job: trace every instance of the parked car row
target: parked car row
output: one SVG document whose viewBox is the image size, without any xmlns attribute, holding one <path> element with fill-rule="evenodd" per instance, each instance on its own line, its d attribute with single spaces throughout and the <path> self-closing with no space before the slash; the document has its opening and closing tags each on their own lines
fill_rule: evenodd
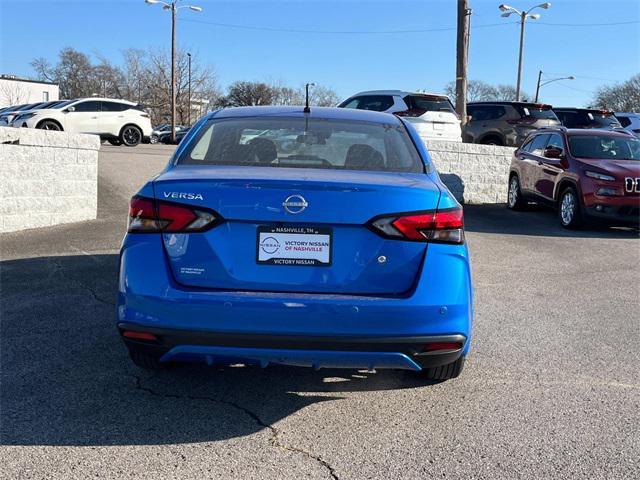
<svg viewBox="0 0 640 480">
<path fill-rule="evenodd" d="M 470 102 L 467 107 L 469 118 L 468 124 L 461 128 L 461 123 L 453 105 L 446 95 L 407 92 L 399 90 L 377 90 L 357 93 L 338 105 L 342 108 L 350 108 L 391 113 L 403 117 L 415 127 L 423 140 L 442 140 L 508 146 L 520 146 L 530 133 L 540 128 L 563 125 L 569 128 L 583 128 L 624 129 L 636 135 L 640 135 L 640 114 L 632 113 L 614 113 L 606 110 L 562 107 L 558 108 L 547 104 L 524 102 L 496 101 L 488 102 Z"/>
<path fill-rule="evenodd" d="M 107 98 L 91 97 L 71 100 L 51 102 L 42 102 L 8 107 L 0 111 L 0 126 L 10 126 L 20 128 L 36 128 L 41 129 L 95 134 L 115 145 L 135 146 L 139 144 L 150 140 L 152 129 L 149 114 L 145 112 L 142 106 L 132 102 Z"/>
</svg>

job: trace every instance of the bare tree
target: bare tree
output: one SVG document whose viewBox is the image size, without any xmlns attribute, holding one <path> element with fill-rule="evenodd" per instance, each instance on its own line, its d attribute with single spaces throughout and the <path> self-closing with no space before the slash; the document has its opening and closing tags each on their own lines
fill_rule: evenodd
<svg viewBox="0 0 640 480">
<path fill-rule="evenodd" d="M 170 58 L 169 53 L 151 49 L 147 52 L 137 49 L 127 49 L 122 52 L 123 60 L 122 66 L 113 63 L 105 57 L 97 55 L 98 64 L 92 63 L 88 55 L 67 47 L 60 52 L 58 63 L 53 65 L 43 58 L 34 59 L 31 64 L 40 79 L 57 82 L 60 86 L 61 98 L 76 98 L 97 95 L 125 99 L 144 104 L 147 108 L 154 123 L 166 121 L 170 115 Z M 177 110 L 179 123 L 186 123 L 191 108 L 192 118 L 196 118 L 207 111 L 219 96 L 214 69 L 197 61 L 197 55 L 192 55 L 191 82 L 191 105 L 187 94 L 189 85 L 188 58 L 185 51 L 177 51 Z"/>
<path fill-rule="evenodd" d="M 29 97 L 29 93 L 22 83 L 12 81 L 9 79 L 0 79 L 0 105 L 18 105 L 27 102 Z"/>
<path fill-rule="evenodd" d="M 478 101 L 515 101 L 516 96 L 515 87 L 508 85 L 500 85 L 494 86 L 479 80 L 470 80 L 467 85 L 467 101 L 471 102 Z M 455 87 L 455 82 L 449 82 L 445 87 L 445 92 L 454 102 L 456 90 Z M 521 92 L 521 97 L 522 101 L 529 101 L 530 97 L 526 92 Z"/>
<path fill-rule="evenodd" d="M 278 97 L 279 93 L 272 87 L 262 82 L 236 81 L 229 86 L 227 95 L 220 100 L 221 106 L 247 106 L 270 105 L 274 103 L 274 99 Z"/>
<path fill-rule="evenodd" d="M 310 103 L 311 105 L 328 107 L 335 106 L 340 102 L 340 98 L 334 90 L 328 87 L 318 85 L 310 89 Z M 304 86 L 299 89 L 299 94 L 304 104 Z"/>
<path fill-rule="evenodd" d="M 607 109 L 615 111 L 640 111 L 640 74 L 636 74 L 625 82 L 609 86 L 600 87 L 597 91 L 593 100 L 593 105 L 599 108 Z"/>
<path fill-rule="evenodd" d="M 277 82 L 272 82 L 270 86 L 273 92 L 272 105 L 305 105 L 305 86 L 303 85 L 296 89 L 284 85 L 281 80 Z M 340 98 L 334 90 L 328 87 L 317 85 L 310 88 L 309 95 L 309 103 L 313 106 L 335 106 L 339 103 Z"/>
</svg>

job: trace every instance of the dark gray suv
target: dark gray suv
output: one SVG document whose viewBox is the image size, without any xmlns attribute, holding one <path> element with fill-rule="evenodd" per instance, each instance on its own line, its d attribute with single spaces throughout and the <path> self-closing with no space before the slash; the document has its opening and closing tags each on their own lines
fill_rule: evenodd
<svg viewBox="0 0 640 480">
<path fill-rule="evenodd" d="M 539 128 L 561 125 L 553 110 L 551 105 L 522 102 L 498 102 L 470 102 L 467 107 L 467 113 L 471 118 L 464 128 L 463 137 L 465 142 L 519 147 L 527 136 L 533 131 Z"/>
</svg>

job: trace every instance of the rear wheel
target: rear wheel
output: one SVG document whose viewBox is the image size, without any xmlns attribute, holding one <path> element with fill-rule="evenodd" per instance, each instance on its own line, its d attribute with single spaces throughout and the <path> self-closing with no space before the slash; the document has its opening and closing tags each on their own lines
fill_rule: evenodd
<svg viewBox="0 0 640 480">
<path fill-rule="evenodd" d="M 500 138 L 496 136 L 491 135 L 482 139 L 480 143 L 482 144 L 491 145 L 495 145 L 500 146 L 504 145 L 504 144 Z"/>
<path fill-rule="evenodd" d="M 136 146 L 141 143 L 142 139 L 142 133 L 140 129 L 134 125 L 126 125 L 122 130 L 120 135 L 120 139 L 125 146 L 129 146 L 131 147 Z"/>
<path fill-rule="evenodd" d="M 522 210 L 526 203 L 523 199 L 518 176 L 514 174 L 511 178 L 509 182 L 508 194 L 507 203 L 508 208 L 514 210 Z"/>
<path fill-rule="evenodd" d="M 56 122 L 51 120 L 44 120 L 37 125 L 37 128 L 40 129 L 56 131 L 61 131 L 62 129 L 60 125 Z"/>
<path fill-rule="evenodd" d="M 558 212 L 560 221 L 562 226 L 569 229 L 578 229 L 582 224 L 582 215 L 579 198 L 574 187 L 567 187 L 562 193 L 560 197 Z"/>
<path fill-rule="evenodd" d="M 426 368 L 420 371 L 419 374 L 422 378 L 430 380 L 446 380 L 455 378 L 459 376 L 463 369 L 465 358 L 462 357 L 452 363 L 436 367 Z"/>
<path fill-rule="evenodd" d="M 160 362 L 159 358 L 146 354 L 134 349 L 130 349 L 129 352 L 131 359 L 135 365 L 143 369 L 155 371 L 156 370 L 160 370 L 164 368 L 164 364 Z"/>
</svg>

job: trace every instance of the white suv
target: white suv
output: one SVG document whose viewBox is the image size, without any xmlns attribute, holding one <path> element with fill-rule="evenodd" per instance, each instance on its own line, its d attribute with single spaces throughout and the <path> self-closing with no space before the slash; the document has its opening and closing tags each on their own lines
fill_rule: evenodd
<svg viewBox="0 0 640 480">
<path fill-rule="evenodd" d="M 411 123 L 423 140 L 437 140 L 462 142 L 461 123 L 449 98 L 444 95 L 424 93 L 415 93 L 397 90 L 378 90 L 361 92 L 350 97 L 337 106 L 343 108 L 351 108 L 392 113 L 402 117 Z"/>
<path fill-rule="evenodd" d="M 626 112 L 616 112 L 615 115 L 618 120 L 624 129 L 632 133 L 636 136 L 640 137 L 640 113 Z"/>
<path fill-rule="evenodd" d="M 61 130 L 70 132 L 95 134 L 115 145 L 135 146 L 144 141 L 148 142 L 152 129 L 149 115 L 138 105 L 128 101 L 93 97 L 70 101 L 61 108 L 29 111 L 16 116 L 10 124 L 15 127 L 25 127 L 52 130 Z"/>
</svg>

